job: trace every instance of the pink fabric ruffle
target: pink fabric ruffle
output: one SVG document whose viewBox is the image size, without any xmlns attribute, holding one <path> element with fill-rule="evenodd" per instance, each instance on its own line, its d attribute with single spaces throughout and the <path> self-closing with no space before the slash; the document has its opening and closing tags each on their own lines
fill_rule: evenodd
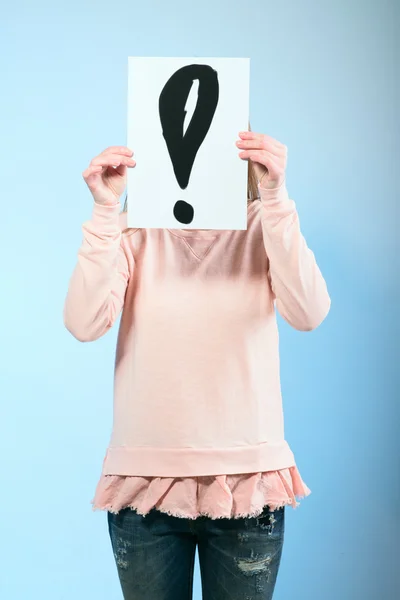
<svg viewBox="0 0 400 600">
<path fill-rule="evenodd" d="M 296 466 L 280 470 L 260 473 L 179 478 L 102 475 L 98 483 L 92 503 L 94 510 L 105 510 L 115 513 L 126 507 L 134 508 L 140 515 L 145 515 L 153 508 L 173 516 L 192 519 L 202 516 L 207 516 L 214 519 L 223 518 L 254 517 L 260 515 L 267 504 L 273 510 L 284 505 L 290 505 L 295 509 L 299 504 L 295 497 L 304 498 L 312 492 L 303 481 Z"/>
</svg>

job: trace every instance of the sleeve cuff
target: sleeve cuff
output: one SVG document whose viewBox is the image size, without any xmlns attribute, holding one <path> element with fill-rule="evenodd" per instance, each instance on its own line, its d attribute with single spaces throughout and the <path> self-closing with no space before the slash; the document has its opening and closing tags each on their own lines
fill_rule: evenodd
<svg viewBox="0 0 400 600">
<path fill-rule="evenodd" d="M 286 186 L 286 181 L 284 180 L 280 186 L 276 188 L 268 189 L 269 188 L 264 188 L 259 184 L 258 186 L 260 197 L 261 202 L 266 205 L 274 203 L 278 200 L 279 201 L 287 200 L 289 198 L 288 193 Z"/>
<path fill-rule="evenodd" d="M 101 225 L 115 225 L 119 227 L 120 220 L 119 216 L 121 211 L 121 203 L 119 202 L 113 205 L 101 205 L 94 202 L 92 216 L 92 220 L 94 224 Z"/>
</svg>

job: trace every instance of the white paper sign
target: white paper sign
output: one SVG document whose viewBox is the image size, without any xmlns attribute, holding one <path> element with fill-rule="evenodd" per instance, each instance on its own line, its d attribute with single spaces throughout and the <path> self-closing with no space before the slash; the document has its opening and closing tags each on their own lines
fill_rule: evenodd
<svg viewBox="0 0 400 600">
<path fill-rule="evenodd" d="M 134 153 L 136 167 L 128 170 L 128 226 L 136 228 L 205 229 L 247 229 L 247 162 L 238 158 L 239 150 L 235 145 L 239 131 L 248 130 L 249 114 L 249 59 L 233 58 L 143 58 L 129 57 L 128 106 L 128 146 Z"/>
</svg>

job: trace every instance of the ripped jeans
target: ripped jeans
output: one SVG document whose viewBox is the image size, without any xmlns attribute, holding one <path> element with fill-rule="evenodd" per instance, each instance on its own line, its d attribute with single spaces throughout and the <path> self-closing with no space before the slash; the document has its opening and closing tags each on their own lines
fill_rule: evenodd
<svg viewBox="0 0 400 600">
<path fill-rule="evenodd" d="M 193 578 L 196 547 L 198 548 L 203 600 L 272 600 L 282 552 L 284 535 L 285 507 L 279 508 L 272 512 L 266 507 L 259 517 L 212 519 L 204 516 L 193 520 L 175 517 L 153 510 L 144 517 L 129 508 L 124 508 L 118 514 L 108 513 L 108 526 L 124 600 L 191 600 L 193 596 Z"/>
</svg>

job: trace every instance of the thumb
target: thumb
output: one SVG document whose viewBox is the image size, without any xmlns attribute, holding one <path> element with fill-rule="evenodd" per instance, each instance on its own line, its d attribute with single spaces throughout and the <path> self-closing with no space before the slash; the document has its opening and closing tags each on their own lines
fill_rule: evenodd
<svg viewBox="0 0 400 600">
<path fill-rule="evenodd" d="M 127 167 L 124 165 L 119 165 L 119 166 L 115 168 L 115 172 L 119 174 L 117 175 L 123 176 L 121 177 L 125 176 Z"/>
<path fill-rule="evenodd" d="M 254 162 L 253 165 L 254 165 L 254 169 L 258 182 L 260 182 L 262 178 L 268 171 L 268 169 L 263 165 L 257 162 Z"/>
</svg>

